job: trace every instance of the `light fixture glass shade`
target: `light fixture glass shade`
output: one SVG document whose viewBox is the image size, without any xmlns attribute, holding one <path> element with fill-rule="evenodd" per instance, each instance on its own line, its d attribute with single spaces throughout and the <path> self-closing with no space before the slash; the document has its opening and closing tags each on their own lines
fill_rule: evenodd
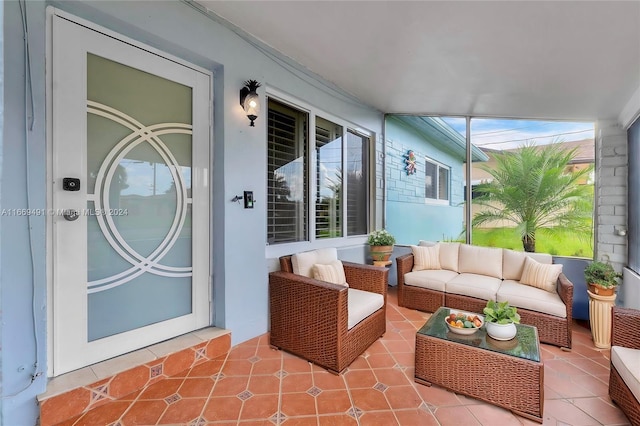
<svg viewBox="0 0 640 426">
<path fill-rule="evenodd" d="M 251 91 L 246 97 L 244 103 L 244 110 L 247 116 L 258 116 L 260 112 L 260 107 L 259 96 L 255 91 Z"/>
<path fill-rule="evenodd" d="M 247 80 L 244 87 L 240 90 L 240 103 L 250 121 L 250 126 L 255 127 L 253 122 L 257 119 L 260 112 L 260 101 L 257 92 L 257 88 L 261 86 L 261 84 L 255 80 Z"/>
</svg>

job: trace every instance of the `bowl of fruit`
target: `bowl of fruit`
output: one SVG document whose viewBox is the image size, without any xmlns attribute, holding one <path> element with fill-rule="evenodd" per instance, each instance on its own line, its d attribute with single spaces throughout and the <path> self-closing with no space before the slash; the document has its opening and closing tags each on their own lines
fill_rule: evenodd
<svg viewBox="0 0 640 426">
<path fill-rule="evenodd" d="M 446 317 L 445 321 L 450 331 L 457 334 L 468 335 L 475 333 L 484 323 L 484 317 L 471 312 L 461 311 L 451 311 L 450 315 Z"/>
</svg>

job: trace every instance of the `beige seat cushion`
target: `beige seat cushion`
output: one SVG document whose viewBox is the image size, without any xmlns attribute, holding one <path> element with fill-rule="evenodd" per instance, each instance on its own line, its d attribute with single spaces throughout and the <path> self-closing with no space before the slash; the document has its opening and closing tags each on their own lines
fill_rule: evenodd
<svg viewBox="0 0 640 426">
<path fill-rule="evenodd" d="M 412 271 L 431 270 L 436 270 L 441 269 L 440 265 L 439 256 L 439 245 L 429 247 L 412 245 L 411 247 L 414 258 L 413 262 L 414 262 Z"/>
<path fill-rule="evenodd" d="M 557 281 L 559 276 L 562 271 L 562 265 L 560 264 L 554 265 L 542 264 L 527 256 L 525 259 L 522 275 L 519 281 L 524 284 L 545 290 L 551 292 L 556 293 Z"/>
<path fill-rule="evenodd" d="M 419 240 L 419 242 L 418 246 L 424 246 L 429 247 L 434 246 L 438 243 L 434 241 L 423 240 Z"/>
<path fill-rule="evenodd" d="M 352 328 L 360 322 L 384 306 L 384 298 L 381 294 L 350 288 L 348 290 L 348 329 Z"/>
<path fill-rule="evenodd" d="M 446 293 L 456 294 L 488 300 L 496 300 L 496 293 L 502 281 L 500 279 L 483 275 L 467 273 L 462 273 L 445 284 L 445 289 Z"/>
<path fill-rule="evenodd" d="M 333 261 L 338 260 L 336 248 L 324 248 L 295 254 L 291 257 L 293 273 L 305 276 L 313 279 L 313 266 L 316 264 L 328 264 Z"/>
<path fill-rule="evenodd" d="M 507 279 L 519 281 L 521 277 L 524 266 L 526 256 L 528 256 L 540 263 L 547 264 L 553 264 L 553 259 L 550 254 L 542 253 L 526 253 L 507 249 L 503 249 L 503 279 Z"/>
<path fill-rule="evenodd" d="M 465 244 L 461 244 L 459 250 L 459 272 L 483 275 L 500 279 L 502 278 L 502 249 L 498 248 L 479 247 Z"/>
<path fill-rule="evenodd" d="M 611 346 L 611 362 L 627 386 L 635 397 L 636 401 L 640 401 L 640 350 L 617 346 Z"/>
<path fill-rule="evenodd" d="M 508 301 L 512 306 L 538 312 L 549 314 L 557 317 L 566 318 L 567 314 L 566 307 L 557 292 L 551 292 L 534 287 L 522 284 L 514 280 L 504 280 L 497 291 L 497 301 L 500 302 Z"/>
<path fill-rule="evenodd" d="M 459 272 L 459 253 L 460 243 L 453 243 L 441 242 L 443 243 L 438 243 L 439 247 L 439 257 L 441 268 L 452 271 Z"/>
<path fill-rule="evenodd" d="M 326 264 L 314 264 L 313 268 L 313 276 L 315 279 L 332 283 L 341 285 L 348 286 L 346 279 L 343 265 L 340 260 L 336 260 Z"/>
<path fill-rule="evenodd" d="M 458 276 L 458 273 L 448 270 L 443 269 L 439 270 L 424 270 L 406 273 L 404 276 L 404 283 L 407 285 L 439 291 L 444 292 L 445 290 L 445 284 L 452 279 Z"/>
</svg>

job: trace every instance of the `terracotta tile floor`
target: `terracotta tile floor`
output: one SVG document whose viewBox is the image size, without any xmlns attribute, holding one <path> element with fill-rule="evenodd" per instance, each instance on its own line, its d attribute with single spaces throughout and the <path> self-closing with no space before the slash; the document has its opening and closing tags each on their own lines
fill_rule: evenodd
<svg viewBox="0 0 640 426">
<path fill-rule="evenodd" d="M 204 363 L 119 400 L 112 402 L 62 424 L 67 425 L 109 425 L 118 426 L 141 425 L 288 425 L 530 425 L 537 424 L 497 407 L 434 386 L 427 387 L 413 382 L 415 332 L 428 318 L 429 314 L 398 307 L 395 289 L 390 288 L 387 316 L 387 333 L 353 363 L 343 375 L 336 376 L 295 356 L 268 348 L 268 335 L 263 335 L 233 347 L 227 356 Z M 589 330 L 583 325 L 575 323 L 572 352 L 564 352 L 554 346 L 542 345 L 545 368 L 545 384 L 544 425 L 627 425 L 628 420 L 607 396 L 609 351 L 596 349 L 592 344 Z"/>
</svg>

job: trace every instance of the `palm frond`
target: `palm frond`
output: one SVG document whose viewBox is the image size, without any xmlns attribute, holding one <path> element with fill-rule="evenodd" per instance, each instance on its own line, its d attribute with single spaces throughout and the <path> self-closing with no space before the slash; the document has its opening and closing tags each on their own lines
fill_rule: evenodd
<svg viewBox="0 0 640 426">
<path fill-rule="evenodd" d="M 546 233 L 555 228 L 566 229 L 583 233 L 591 230 L 593 186 L 583 184 L 587 179 L 593 168 L 589 167 L 574 171 L 566 169 L 577 153 L 576 149 L 567 150 L 559 142 L 541 147 L 528 142 L 515 151 L 495 154 L 495 166 L 484 165 L 480 167 L 490 176 L 490 180 L 477 186 L 476 190 L 481 194 L 472 201 L 483 209 L 475 215 L 472 221 L 472 226 L 478 226 L 496 221 L 505 221 L 512 222 L 520 236 L 535 241 L 536 231 L 544 229 Z"/>
</svg>

